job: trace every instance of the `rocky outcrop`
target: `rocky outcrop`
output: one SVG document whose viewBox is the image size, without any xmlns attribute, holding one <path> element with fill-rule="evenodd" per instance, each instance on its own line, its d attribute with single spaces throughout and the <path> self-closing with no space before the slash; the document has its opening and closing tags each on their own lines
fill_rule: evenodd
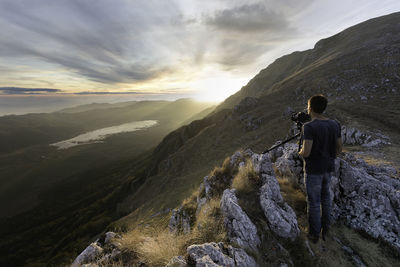
<svg viewBox="0 0 400 267">
<path fill-rule="evenodd" d="M 271 159 L 268 153 L 264 154 L 262 154 L 252 153 L 251 156 L 252 164 L 253 162 L 254 171 L 261 176 L 263 174 L 271 175 L 275 175 L 274 172 L 272 164 Z"/>
<path fill-rule="evenodd" d="M 269 154 L 253 154 L 252 158 L 255 171 L 259 173 L 263 184 L 260 190 L 260 204 L 269 227 L 272 232 L 281 237 L 293 240 L 296 238 L 300 231 L 298 225 L 296 215 L 291 207 L 284 201 L 280 192 L 280 187 L 274 173 L 271 160 Z M 285 151 L 282 156 L 282 158 L 286 158 L 289 153 Z"/>
<path fill-rule="evenodd" d="M 81 266 L 83 264 L 88 263 L 93 261 L 103 253 L 103 248 L 101 248 L 97 242 L 93 242 L 95 243 L 91 243 L 81 254 L 79 254 L 77 258 L 73 261 L 72 266 L 75 267 Z"/>
<path fill-rule="evenodd" d="M 250 266 L 248 267 L 258 266 L 254 259 L 247 254 L 243 249 L 239 248 L 233 248 L 231 245 L 225 246 L 222 242 L 218 243 L 211 242 L 213 243 L 207 243 L 200 245 L 192 245 L 187 248 L 187 252 L 189 256 L 190 261 L 197 266 Z"/>
<path fill-rule="evenodd" d="M 298 145 L 293 143 L 288 143 L 283 146 L 278 148 L 280 150 L 272 153 L 275 158 L 274 166 L 278 175 L 285 177 L 292 181 L 292 182 L 302 184 L 303 180 L 301 175 L 302 171 L 302 161 L 298 155 Z"/>
<path fill-rule="evenodd" d="M 190 217 L 187 213 L 183 208 L 182 206 L 177 209 L 174 209 L 172 212 L 171 218 L 170 218 L 168 226 L 169 230 L 171 233 L 175 233 L 182 232 L 186 234 L 190 233 L 191 228 L 190 225 Z"/>
<path fill-rule="evenodd" d="M 389 145 L 390 143 L 390 138 L 380 133 L 377 133 L 363 132 L 357 128 L 351 127 L 342 126 L 341 132 L 343 144 L 354 145 L 361 145 L 365 147 L 374 147 L 380 145 Z"/>
<path fill-rule="evenodd" d="M 336 159 L 335 164 L 336 169 L 332 177 L 331 184 L 331 188 L 333 204 L 333 218 L 336 220 L 343 220 L 351 227 L 355 229 L 361 230 L 376 238 L 381 238 L 394 246 L 400 250 L 400 182 L 398 173 L 396 169 L 390 166 L 372 166 L 367 164 L 361 158 L 357 158 L 351 153 L 345 153 L 343 157 Z M 296 168 L 295 159 L 297 153 L 296 144 L 286 144 L 281 151 L 281 156 L 276 159 L 275 166 L 277 173 L 284 176 L 292 174 L 296 176 L 300 176 L 300 170 Z"/>
<path fill-rule="evenodd" d="M 256 250 L 261 242 L 257 233 L 257 229 L 250 219 L 243 210 L 238 203 L 238 200 L 235 194 L 235 189 L 226 189 L 223 193 L 220 204 L 221 211 L 224 216 L 224 221 L 227 232 L 229 237 L 231 241 L 237 244 L 241 247 Z"/>
<path fill-rule="evenodd" d="M 287 238 L 293 241 L 296 238 L 300 231 L 298 227 L 296 215 L 293 210 L 283 199 L 280 193 L 279 185 L 275 177 L 269 175 L 263 174 L 262 178 L 265 183 L 260 190 L 260 204 L 264 213 L 266 219 L 271 230 L 277 235 L 284 238 Z"/>
<path fill-rule="evenodd" d="M 78 255 L 71 265 L 71 266 L 76 267 L 86 264 L 90 263 L 95 266 L 104 265 L 117 260 L 121 254 L 121 244 L 117 241 L 122 237 L 114 232 L 107 232 L 94 242 L 89 245 L 82 253 Z"/>
<path fill-rule="evenodd" d="M 400 180 L 391 178 L 393 171 L 392 169 L 376 168 L 369 166 L 363 161 L 356 158 L 348 153 L 344 158 L 338 160 L 339 169 L 335 175 L 338 182 L 332 184 L 332 190 L 334 193 L 334 211 L 333 215 L 335 219 L 342 219 L 352 228 L 364 231 L 375 238 L 380 238 L 395 246 L 400 252 L 400 190 Z"/>
</svg>

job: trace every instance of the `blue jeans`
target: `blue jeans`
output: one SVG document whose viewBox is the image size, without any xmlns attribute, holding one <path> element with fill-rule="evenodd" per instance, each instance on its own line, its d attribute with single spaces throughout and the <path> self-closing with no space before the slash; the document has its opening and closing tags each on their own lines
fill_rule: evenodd
<svg viewBox="0 0 400 267">
<path fill-rule="evenodd" d="M 318 237 L 322 226 L 322 228 L 327 230 L 330 224 L 331 204 L 331 199 L 329 190 L 331 178 L 331 173 L 327 173 L 323 174 L 306 174 L 305 177 L 306 181 L 307 201 L 308 214 L 309 224 L 309 233 Z M 322 206 L 322 216 L 320 216 L 320 206 Z"/>
</svg>

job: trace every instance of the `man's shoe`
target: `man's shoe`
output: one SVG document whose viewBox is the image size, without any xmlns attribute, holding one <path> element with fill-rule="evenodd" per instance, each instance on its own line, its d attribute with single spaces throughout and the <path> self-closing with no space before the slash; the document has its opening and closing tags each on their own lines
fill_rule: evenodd
<svg viewBox="0 0 400 267">
<path fill-rule="evenodd" d="M 307 237 L 311 242 L 315 244 L 318 243 L 319 237 L 318 235 L 313 235 L 315 234 L 308 233 Z"/>
<path fill-rule="evenodd" d="M 328 238 L 330 237 L 329 232 L 329 228 L 323 228 L 322 231 L 322 238 L 325 242 L 326 240 L 327 236 Z"/>
</svg>

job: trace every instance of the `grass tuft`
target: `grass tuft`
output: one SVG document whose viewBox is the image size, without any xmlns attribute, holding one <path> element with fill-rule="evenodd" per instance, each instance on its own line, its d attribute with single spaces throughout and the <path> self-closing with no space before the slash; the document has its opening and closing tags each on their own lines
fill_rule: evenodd
<svg viewBox="0 0 400 267">
<path fill-rule="evenodd" d="M 236 189 L 239 194 L 242 193 L 249 193 L 257 190 L 261 184 L 261 180 L 258 174 L 254 171 L 254 167 L 252 161 L 248 160 L 247 159 L 246 165 L 239 169 L 239 170 L 232 182 L 232 187 Z"/>
</svg>

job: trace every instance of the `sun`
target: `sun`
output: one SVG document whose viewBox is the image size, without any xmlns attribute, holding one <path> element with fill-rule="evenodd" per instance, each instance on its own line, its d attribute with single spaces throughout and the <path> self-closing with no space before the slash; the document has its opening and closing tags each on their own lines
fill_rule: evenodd
<svg viewBox="0 0 400 267">
<path fill-rule="evenodd" d="M 221 77 L 216 77 L 214 78 L 209 78 L 197 81 L 196 86 L 196 92 L 194 98 L 201 101 L 214 102 L 222 102 L 231 95 L 235 94 L 245 83 L 247 79 L 245 78 Z"/>
</svg>

